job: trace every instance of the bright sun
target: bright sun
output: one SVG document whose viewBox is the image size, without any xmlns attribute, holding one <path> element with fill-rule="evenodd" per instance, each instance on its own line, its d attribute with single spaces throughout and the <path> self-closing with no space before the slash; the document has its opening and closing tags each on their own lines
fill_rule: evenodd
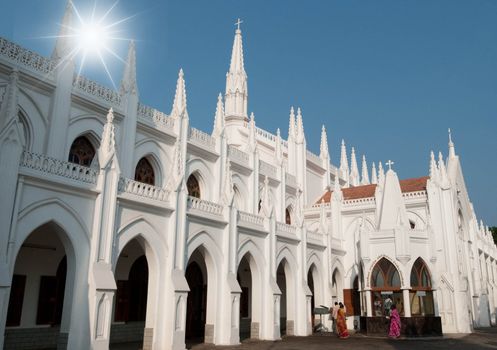
<svg viewBox="0 0 497 350">
<path fill-rule="evenodd" d="M 78 35 L 77 42 L 81 49 L 87 53 L 98 53 L 107 46 L 107 43 L 109 35 L 105 27 L 97 23 L 90 23 L 82 26 L 78 31 Z"/>
<path fill-rule="evenodd" d="M 65 26 L 67 33 L 61 36 L 69 37 L 74 39 L 75 47 L 64 57 L 62 61 L 71 60 L 78 55 L 81 60 L 78 75 L 80 75 L 83 68 L 88 57 L 95 57 L 100 61 L 114 87 L 116 87 L 104 58 L 105 54 L 110 54 L 122 62 L 125 62 L 118 54 L 114 52 L 112 45 L 117 41 L 128 41 L 130 40 L 119 36 L 123 29 L 118 27 L 135 16 L 131 16 L 126 18 L 122 18 L 113 22 L 109 22 L 107 18 L 118 3 L 118 0 L 99 17 L 96 13 L 96 0 L 90 16 L 86 17 L 81 15 L 74 3 L 70 0 L 70 4 L 77 20 L 71 26 Z"/>
</svg>

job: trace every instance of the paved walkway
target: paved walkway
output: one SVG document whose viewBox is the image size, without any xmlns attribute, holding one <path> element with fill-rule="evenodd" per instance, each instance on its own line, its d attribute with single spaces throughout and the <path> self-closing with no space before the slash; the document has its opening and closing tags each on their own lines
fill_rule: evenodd
<svg viewBox="0 0 497 350">
<path fill-rule="evenodd" d="M 472 350 L 476 350 L 497 349 L 497 327 L 480 329 L 469 335 L 457 334 L 448 334 L 443 337 L 423 338 L 412 338 L 393 340 L 386 337 L 370 337 L 360 334 L 356 334 L 345 340 L 339 339 L 331 335 L 315 335 L 307 337 L 285 337 L 280 341 L 256 341 L 248 340 L 243 342 L 238 346 L 216 346 L 209 344 L 200 344 L 192 346 L 192 350 L 303 350 L 321 350 L 325 349 L 342 350 L 361 350 L 365 349 L 384 350 L 416 350 L 420 349 L 427 350 L 436 350 L 440 349 L 461 350 L 465 349 Z M 140 348 L 138 344 L 127 344 L 122 346 L 113 346 L 112 349 L 121 350 L 136 350 Z"/>
</svg>

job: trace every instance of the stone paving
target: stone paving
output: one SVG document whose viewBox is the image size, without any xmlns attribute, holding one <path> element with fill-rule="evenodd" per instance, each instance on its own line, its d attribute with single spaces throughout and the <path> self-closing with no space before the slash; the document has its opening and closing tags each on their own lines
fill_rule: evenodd
<svg viewBox="0 0 497 350">
<path fill-rule="evenodd" d="M 247 340 L 238 346 L 216 346 L 209 344 L 197 344 L 190 348 L 194 350 L 299 350 L 303 349 L 308 350 L 321 350 L 325 349 L 342 350 L 357 350 L 361 349 L 390 350 L 412 350 L 416 349 L 431 350 L 445 349 L 458 350 L 466 349 L 471 350 L 497 349 L 497 327 L 478 329 L 473 334 L 450 334 L 442 337 L 424 338 L 404 338 L 393 340 L 386 337 L 370 337 L 360 334 L 353 334 L 349 339 L 341 340 L 332 335 L 315 335 L 307 337 L 285 337 L 280 341 L 259 341 Z M 120 346 L 114 346 L 110 349 L 121 350 L 136 350 L 140 348 L 138 344 L 127 344 Z"/>
</svg>

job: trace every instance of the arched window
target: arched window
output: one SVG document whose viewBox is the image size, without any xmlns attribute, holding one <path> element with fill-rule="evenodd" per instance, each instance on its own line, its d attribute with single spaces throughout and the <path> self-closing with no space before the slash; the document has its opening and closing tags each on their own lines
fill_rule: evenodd
<svg viewBox="0 0 497 350">
<path fill-rule="evenodd" d="M 373 270 L 371 284 L 372 288 L 400 288 L 400 277 L 398 272 L 394 265 L 390 261 L 383 257 L 376 265 Z"/>
<path fill-rule="evenodd" d="M 95 150 L 93 146 L 88 139 L 84 136 L 80 136 L 74 140 L 71 146 L 69 153 L 68 161 L 74 163 L 85 166 L 90 166 L 93 159 L 95 155 Z"/>
<path fill-rule="evenodd" d="M 414 230 L 416 228 L 416 224 L 415 221 L 411 220 L 409 220 L 409 222 L 410 228 Z"/>
<path fill-rule="evenodd" d="M 420 258 L 418 258 L 413 265 L 410 278 L 411 288 L 409 295 L 411 310 L 411 314 L 415 316 L 418 315 L 434 315 L 434 308 L 433 293 L 431 289 L 431 278 L 427 267 L 424 261 Z"/>
<path fill-rule="evenodd" d="M 292 223 L 290 210 L 291 209 L 287 208 L 285 210 L 285 223 L 289 225 L 293 224 Z"/>
<path fill-rule="evenodd" d="M 26 118 L 25 117 L 22 113 L 18 113 L 18 118 L 21 136 L 21 140 L 23 147 L 24 150 L 29 150 L 30 148 L 30 129 L 28 125 L 29 125 Z"/>
<path fill-rule="evenodd" d="M 155 179 L 154 170 L 152 166 L 149 161 L 145 158 L 141 158 L 137 164 L 137 165 L 135 169 L 135 180 L 144 183 L 152 185 L 155 185 Z"/>
<path fill-rule="evenodd" d="M 190 175 L 187 181 L 187 185 L 188 195 L 192 197 L 201 198 L 201 194 L 200 187 L 199 183 L 196 177 L 192 174 L 193 175 Z"/>
<path fill-rule="evenodd" d="M 392 304 L 396 303 L 399 313 L 403 314 L 403 300 L 402 291 L 400 290 L 401 284 L 400 275 L 396 267 L 387 258 L 382 258 L 374 267 L 371 276 L 372 298 L 373 310 L 374 316 L 388 316 L 390 312 L 390 308 Z"/>
</svg>

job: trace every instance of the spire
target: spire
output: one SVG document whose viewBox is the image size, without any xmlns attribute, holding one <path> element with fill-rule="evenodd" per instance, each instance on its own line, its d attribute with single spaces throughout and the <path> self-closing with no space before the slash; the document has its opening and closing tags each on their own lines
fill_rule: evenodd
<svg viewBox="0 0 497 350">
<path fill-rule="evenodd" d="M 451 130 L 449 127 L 448 131 L 449 143 L 448 142 L 449 152 L 449 158 L 454 158 L 456 157 L 455 148 L 454 144 L 452 140 Z"/>
<path fill-rule="evenodd" d="M 430 164 L 429 175 L 431 180 L 434 181 L 438 181 L 439 177 L 437 165 L 435 159 L 434 153 L 432 150 L 430 153 Z"/>
<path fill-rule="evenodd" d="M 383 167 L 381 162 L 380 160 L 378 167 L 378 185 L 382 186 L 384 185 L 385 175 Z"/>
<path fill-rule="evenodd" d="M 300 143 L 304 142 L 305 138 L 304 132 L 303 121 L 302 117 L 301 110 L 300 108 L 297 109 L 297 113 L 296 128 L 297 128 L 296 133 L 296 140 L 299 144 Z"/>
<path fill-rule="evenodd" d="M 239 28 L 240 21 L 238 21 L 238 27 L 235 32 L 235 36 L 233 46 L 229 70 L 226 77 L 226 95 L 225 100 L 226 116 L 228 117 L 232 116 L 247 119 L 247 99 L 248 95 L 247 86 L 247 75 L 244 68 L 243 50 L 241 30 Z"/>
<path fill-rule="evenodd" d="M 296 134 L 296 124 L 294 111 L 294 107 L 292 106 L 290 110 L 289 123 L 289 127 L 288 138 L 291 139 L 295 140 Z"/>
<path fill-rule="evenodd" d="M 255 118 L 253 112 L 250 114 L 249 129 L 249 138 L 247 146 L 250 153 L 255 151 L 257 147 L 256 136 L 256 131 Z"/>
<path fill-rule="evenodd" d="M 337 201 L 341 201 L 343 197 L 339 181 L 338 170 L 335 176 L 334 186 L 332 194 L 332 200 Z"/>
<path fill-rule="evenodd" d="M 261 208 L 262 214 L 267 217 L 270 217 L 272 213 L 273 207 L 271 203 L 269 184 L 269 180 L 267 176 L 265 176 L 264 180 L 263 191 L 262 189 Z"/>
<path fill-rule="evenodd" d="M 182 69 L 180 69 L 177 82 L 175 95 L 172 109 L 171 113 L 171 117 L 182 117 L 187 115 L 186 110 L 187 105 L 186 94 L 186 90 L 184 78 L 184 74 Z"/>
<path fill-rule="evenodd" d="M 280 130 L 281 129 L 277 128 L 276 137 L 276 146 L 275 148 L 276 158 L 279 164 L 281 165 L 283 160 L 283 154 L 281 145 L 282 141 L 281 137 Z"/>
<path fill-rule="evenodd" d="M 223 193 L 223 200 L 224 204 L 229 206 L 232 204 L 234 196 L 234 191 L 232 177 L 232 172 L 231 170 L 229 158 L 226 158 L 225 172 L 224 181 L 223 186 L 224 184 Z"/>
<path fill-rule="evenodd" d="M 217 103 L 214 121 L 213 133 L 212 131 L 213 136 L 219 137 L 222 133 L 224 129 L 224 107 L 221 93 L 219 93 Z"/>
<path fill-rule="evenodd" d="M 373 184 L 377 184 L 378 182 L 377 177 L 377 173 L 375 164 L 373 161 L 372 165 L 371 178 L 371 183 Z"/>
<path fill-rule="evenodd" d="M 327 137 L 326 130 L 324 125 L 322 125 L 321 137 L 320 152 L 320 158 L 322 159 L 326 159 L 329 157 L 329 153 Z"/>
<path fill-rule="evenodd" d="M 64 14 L 60 26 L 60 30 L 58 35 L 56 41 L 55 47 L 52 53 L 52 59 L 56 60 L 67 59 L 72 49 L 72 44 L 71 32 L 73 12 L 73 7 L 72 0 L 68 0 L 66 5 Z"/>
<path fill-rule="evenodd" d="M 131 40 L 129 45 L 127 59 L 125 65 L 123 74 L 121 82 L 120 90 L 121 94 L 131 93 L 132 94 L 137 94 L 138 92 L 137 88 L 136 75 L 136 53 L 135 44 L 134 40 Z"/>
<path fill-rule="evenodd" d="M 370 184 L 368 169 L 368 168 L 365 155 L 363 155 L 362 158 L 362 179 L 361 183 L 362 185 L 366 185 Z"/>
<path fill-rule="evenodd" d="M 440 179 L 441 183 L 446 184 L 448 180 L 446 167 L 445 164 L 442 153 L 440 152 L 439 151 L 439 155 L 438 166 Z"/>
<path fill-rule="evenodd" d="M 98 153 L 98 157 L 101 168 L 105 167 L 108 162 L 112 157 L 115 153 L 115 127 L 113 123 L 114 117 L 113 110 L 114 109 L 110 108 L 107 115 L 107 120 L 105 125 L 104 125 L 102 137 L 100 147 Z"/>
<path fill-rule="evenodd" d="M 181 150 L 181 140 L 179 137 L 175 143 L 173 155 L 172 166 L 170 172 L 169 180 L 166 186 L 166 190 L 171 191 L 177 191 L 184 177 L 184 168 Z"/>
<path fill-rule="evenodd" d="M 350 178 L 350 182 L 352 186 L 358 186 L 359 184 L 359 174 L 357 162 L 356 158 L 355 151 L 354 147 L 352 147 L 351 156 L 351 161 Z"/>
<path fill-rule="evenodd" d="M 342 138 L 341 147 L 341 153 L 340 166 L 339 168 L 342 173 L 348 175 L 349 170 L 347 154 L 345 143 L 345 142 Z M 342 176 L 345 177 L 345 175 Z"/>
</svg>

